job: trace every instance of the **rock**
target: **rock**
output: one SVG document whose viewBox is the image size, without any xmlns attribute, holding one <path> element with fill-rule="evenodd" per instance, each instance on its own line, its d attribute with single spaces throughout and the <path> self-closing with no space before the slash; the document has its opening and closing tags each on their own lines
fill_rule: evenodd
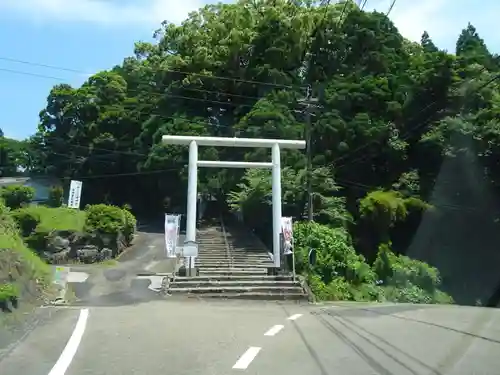
<svg viewBox="0 0 500 375">
<path fill-rule="evenodd" d="M 83 262 L 86 263 L 93 263 L 99 260 L 99 250 L 97 246 L 93 245 L 86 245 L 76 251 L 76 255 L 78 260 Z"/>
<path fill-rule="evenodd" d="M 67 263 L 70 258 L 70 249 L 65 250 L 54 253 L 48 252 L 45 253 L 47 257 L 47 258 L 51 264 L 60 264 Z"/>
<path fill-rule="evenodd" d="M 100 252 L 100 259 L 101 261 L 111 259 L 113 256 L 113 252 L 111 249 L 107 248 L 103 248 Z"/>
<path fill-rule="evenodd" d="M 59 235 L 54 235 L 56 236 L 50 237 L 48 239 L 47 244 L 47 248 L 48 252 L 55 253 L 61 252 L 70 249 L 70 240 Z"/>
</svg>

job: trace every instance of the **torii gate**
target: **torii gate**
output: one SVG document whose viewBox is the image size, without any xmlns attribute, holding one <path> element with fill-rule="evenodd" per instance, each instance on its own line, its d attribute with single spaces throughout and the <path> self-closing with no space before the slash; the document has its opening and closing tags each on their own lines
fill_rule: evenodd
<svg viewBox="0 0 500 375">
<path fill-rule="evenodd" d="M 273 255 L 275 267 L 280 267 L 280 239 L 282 208 L 281 179 L 281 172 L 280 149 L 304 149 L 306 146 L 306 142 L 302 140 L 288 140 L 266 139 L 214 137 L 165 135 L 161 138 L 164 144 L 189 145 L 188 187 L 187 198 L 187 211 L 186 242 L 196 242 L 197 193 L 197 173 L 198 167 L 244 168 L 272 168 L 272 194 L 273 236 Z M 272 162 L 246 162 L 224 161 L 212 161 L 198 160 L 198 146 L 227 147 L 264 148 L 272 148 Z"/>
</svg>

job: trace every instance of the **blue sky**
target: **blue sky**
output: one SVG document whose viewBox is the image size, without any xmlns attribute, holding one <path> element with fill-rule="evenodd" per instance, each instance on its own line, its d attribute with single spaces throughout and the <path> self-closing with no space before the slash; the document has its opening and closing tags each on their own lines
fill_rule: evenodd
<svg viewBox="0 0 500 375">
<path fill-rule="evenodd" d="M 203 0 L 0 0 L 0 114 L 0 127 L 8 137 L 22 139 L 36 132 L 39 111 L 44 107 L 46 98 L 53 84 L 64 82 L 78 87 L 87 78 L 86 74 L 46 68 L 12 62 L 4 59 L 13 59 L 68 68 L 79 71 L 91 73 L 110 68 L 132 54 L 134 41 L 150 41 L 153 32 L 164 19 L 178 23 L 184 19 L 188 13 L 211 1 Z M 500 8 L 499 0 L 481 0 L 481 7 L 478 0 L 397 0 L 390 15 L 402 34 L 409 39 L 418 40 L 423 31 L 427 30 L 437 45 L 453 52 L 456 38 L 469 21 L 474 24 L 493 52 L 500 53 L 500 35 L 495 28 Z M 391 0 L 367 0 L 366 9 L 388 10 Z"/>
</svg>

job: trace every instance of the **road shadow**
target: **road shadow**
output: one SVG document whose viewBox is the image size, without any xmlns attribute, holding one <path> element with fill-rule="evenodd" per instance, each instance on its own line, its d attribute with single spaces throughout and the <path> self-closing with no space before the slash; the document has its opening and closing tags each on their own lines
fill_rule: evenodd
<svg viewBox="0 0 500 375">
<path fill-rule="evenodd" d="M 341 310 L 330 308 L 325 308 L 321 310 L 329 315 L 346 318 L 387 316 L 391 318 L 425 325 L 442 329 L 479 339 L 498 344 L 500 344 L 500 340 L 491 338 L 443 325 L 406 316 L 394 315 L 399 313 L 440 307 L 437 305 L 394 305 L 392 306 L 385 306 L 365 308 L 361 307 L 355 308 L 348 308 Z"/>
<path fill-rule="evenodd" d="M 163 299 L 163 297 L 160 293 L 147 288 L 151 285 L 151 280 L 145 279 L 134 279 L 130 281 L 129 289 L 124 290 L 114 291 L 99 295 L 93 295 L 88 291 L 74 302 L 69 305 L 76 306 L 101 307 L 118 307 L 135 305 Z M 90 289 L 91 291 L 93 285 L 89 285 Z"/>
</svg>

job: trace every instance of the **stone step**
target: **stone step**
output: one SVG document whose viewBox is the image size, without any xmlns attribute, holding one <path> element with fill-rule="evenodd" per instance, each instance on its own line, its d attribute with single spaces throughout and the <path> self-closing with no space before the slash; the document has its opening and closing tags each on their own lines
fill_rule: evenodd
<svg viewBox="0 0 500 375">
<path fill-rule="evenodd" d="M 300 294 L 304 294 L 302 288 L 298 286 L 258 286 L 254 285 L 248 286 L 212 286 L 190 287 L 175 287 L 175 284 L 171 284 L 169 289 L 169 293 L 189 293 L 194 294 L 217 293 L 221 294 L 226 293 L 236 293 L 259 292 L 279 294 L 294 293 Z"/>
<path fill-rule="evenodd" d="M 200 263 L 207 264 L 221 264 L 221 263 L 225 264 L 229 263 L 242 264 L 247 264 L 264 265 L 273 264 L 273 262 L 269 259 L 253 259 L 243 258 L 239 259 L 229 258 L 224 258 L 220 257 L 222 258 L 213 258 L 209 259 L 205 258 L 196 258 L 196 262 L 202 264 Z"/>
<path fill-rule="evenodd" d="M 221 262 L 217 263 L 213 262 L 207 262 L 197 261 L 195 265 L 199 268 L 227 268 L 229 267 L 239 269 L 244 269 L 263 268 L 265 269 L 273 267 L 273 263 L 270 262 L 266 263 L 243 263 Z"/>
<path fill-rule="evenodd" d="M 177 279 L 169 286 L 172 288 L 194 288 L 205 287 L 209 288 L 216 287 L 251 287 L 255 286 L 262 287 L 296 287 L 301 288 L 299 283 L 288 280 L 256 280 L 252 279 L 248 280 L 218 280 L 202 278 L 203 279 L 193 279 L 189 280 L 181 281 Z"/>
<path fill-rule="evenodd" d="M 228 292 L 224 293 L 205 293 L 201 294 L 193 293 L 175 293 L 170 295 L 169 299 L 183 299 L 185 298 L 190 299 L 194 298 L 200 300 L 209 299 L 216 300 L 231 300 L 264 301 L 293 301 L 297 303 L 302 303 L 307 302 L 307 296 L 303 293 L 294 293 L 288 292 L 284 294 L 269 292 L 247 292 L 241 293 Z"/>
<path fill-rule="evenodd" d="M 201 267 L 200 271 L 207 272 L 215 271 L 232 272 L 246 271 L 250 272 L 261 273 L 266 273 L 267 275 L 267 268 L 265 267 L 245 266 L 241 267 L 227 266 L 223 266 L 219 267 Z"/>
<path fill-rule="evenodd" d="M 176 276 L 174 282 L 194 281 L 198 282 L 209 281 L 236 281 L 240 280 L 247 281 L 257 281 L 255 282 L 264 281 L 292 281 L 293 277 L 284 275 L 222 275 L 217 277 L 209 276 Z"/>
<path fill-rule="evenodd" d="M 263 258 L 240 257 L 225 257 L 227 256 L 210 257 L 199 256 L 195 259 L 200 262 L 214 263 L 223 262 L 246 263 L 246 262 L 260 264 L 268 263 L 272 263 L 272 261 L 269 257 Z"/>
<path fill-rule="evenodd" d="M 234 251 L 227 252 L 229 251 L 219 249 L 215 250 L 209 250 L 201 248 L 200 247 L 199 252 L 199 253 L 207 256 L 214 255 L 219 255 L 223 254 L 223 255 L 238 256 L 259 257 L 269 257 L 268 252 L 260 251 L 246 251 L 242 250 Z"/>
<path fill-rule="evenodd" d="M 199 251 L 199 258 L 213 259 L 216 258 L 222 257 L 226 258 L 241 259 L 257 259 L 255 260 L 264 259 L 270 259 L 270 257 L 267 253 L 255 254 L 239 254 L 229 253 L 231 254 L 223 253 L 208 253 L 203 251 Z"/>
<path fill-rule="evenodd" d="M 221 276 L 234 275 L 267 275 L 267 270 L 263 268 L 255 270 L 256 269 L 250 270 L 233 270 L 225 268 L 215 269 L 207 269 L 201 268 L 203 269 L 199 269 L 199 276 L 210 276 L 218 278 Z"/>
</svg>

